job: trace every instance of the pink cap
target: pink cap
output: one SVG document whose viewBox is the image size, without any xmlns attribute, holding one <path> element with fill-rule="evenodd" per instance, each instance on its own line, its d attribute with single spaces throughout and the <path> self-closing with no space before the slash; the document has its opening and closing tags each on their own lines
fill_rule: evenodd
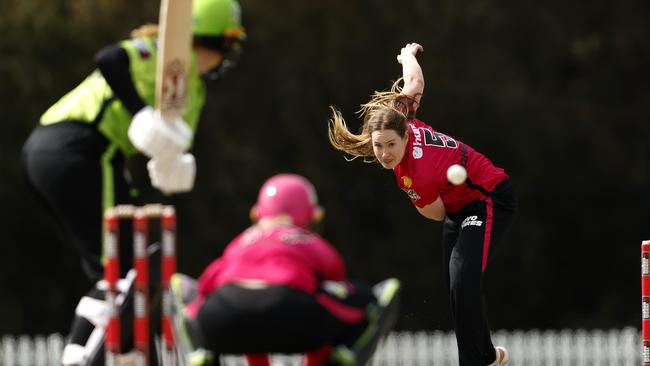
<svg viewBox="0 0 650 366">
<path fill-rule="evenodd" d="M 312 184 L 305 178 L 299 175 L 293 174 L 279 174 L 268 179 L 261 187 L 255 209 L 257 218 L 260 219 L 264 217 L 283 215 L 289 215 L 292 219 L 294 224 L 300 226 L 306 226 L 315 219 L 320 213 L 321 209 L 318 205 L 316 192 Z"/>
</svg>

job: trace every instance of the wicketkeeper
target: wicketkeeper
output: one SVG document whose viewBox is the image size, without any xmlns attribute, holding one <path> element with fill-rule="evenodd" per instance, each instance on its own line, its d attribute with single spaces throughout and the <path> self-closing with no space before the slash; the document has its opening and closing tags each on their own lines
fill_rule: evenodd
<svg viewBox="0 0 650 366">
<path fill-rule="evenodd" d="M 338 252 L 324 239 L 308 229 L 309 224 L 322 218 L 323 211 L 317 202 L 315 189 L 306 178 L 293 174 L 281 174 L 270 178 L 261 188 L 257 202 L 251 212 L 255 224 L 236 237 L 225 249 L 222 255 L 208 266 L 198 280 L 198 287 L 180 275 L 172 277 L 172 287 L 177 301 L 175 318 L 177 342 L 183 351 L 185 364 L 196 366 L 215 363 L 219 354 L 245 354 L 250 366 L 269 366 L 268 353 L 305 353 L 303 366 L 316 366 L 328 364 L 349 365 L 365 365 L 373 354 L 378 342 L 391 328 L 396 319 L 400 282 L 396 279 L 388 279 L 371 288 L 360 281 L 348 281 L 344 263 Z"/>
</svg>

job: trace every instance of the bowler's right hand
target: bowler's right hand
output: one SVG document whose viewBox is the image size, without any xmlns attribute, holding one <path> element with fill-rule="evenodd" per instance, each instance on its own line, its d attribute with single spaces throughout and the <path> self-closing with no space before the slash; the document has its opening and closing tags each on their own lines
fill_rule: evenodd
<svg viewBox="0 0 650 366">
<path fill-rule="evenodd" d="M 401 65 L 406 57 L 415 57 L 418 52 L 423 52 L 423 48 L 420 44 L 416 43 L 408 43 L 401 49 L 400 54 L 397 56 L 397 60 Z"/>
</svg>

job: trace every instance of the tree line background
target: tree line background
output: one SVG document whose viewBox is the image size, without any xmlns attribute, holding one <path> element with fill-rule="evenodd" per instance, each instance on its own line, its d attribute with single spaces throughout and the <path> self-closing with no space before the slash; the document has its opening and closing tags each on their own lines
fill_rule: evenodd
<svg viewBox="0 0 650 366">
<path fill-rule="evenodd" d="M 244 55 L 236 71 L 211 86 L 194 148 L 198 166 L 197 185 L 191 193 L 163 199 L 150 189 L 139 157 L 131 163 L 144 197 L 176 204 L 179 217 L 179 271 L 196 276 L 248 222 L 248 211 L 262 182 L 274 173 L 296 172 L 313 180 L 328 215 L 316 229 L 340 250 L 353 277 L 376 281 L 392 275 L 402 279 L 405 286 L 399 330 L 452 329 L 441 272 L 440 243 L 441 224 L 421 218 L 395 183 L 392 173 L 372 164 L 346 160 L 327 141 L 328 105 L 340 107 L 353 130 L 360 125 L 354 113 L 374 90 L 386 89 L 402 72 L 395 57 L 405 42 L 420 42 L 426 51 L 419 56 L 427 83 L 419 118 L 482 152 L 509 173 L 519 195 L 520 211 L 486 274 L 488 308 L 493 329 L 637 327 L 640 317 L 639 243 L 650 238 L 650 137 L 648 132 L 650 97 L 650 4 L 646 1 L 528 1 L 388 0 L 268 1 L 241 0 L 244 24 L 248 32 Z M 157 20 L 159 1 L 95 0 L 0 0 L 0 119 L 4 127 L 0 137 L 0 229 L 3 235 L 0 250 L 0 334 L 67 332 L 74 307 L 87 287 L 76 255 L 56 234 L 56 229 L 24 184 L 20 164 L 20 149 L 42 112 L 93 70 L 93 55 L 103 46 L 127 37 L 132 27 Z"/>
</svg>

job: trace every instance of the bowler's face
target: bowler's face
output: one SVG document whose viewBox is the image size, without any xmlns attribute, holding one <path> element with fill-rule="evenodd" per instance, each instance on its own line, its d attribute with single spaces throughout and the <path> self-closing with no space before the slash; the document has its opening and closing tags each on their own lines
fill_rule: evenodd
<svg viewBox="0 0 650 366">
<path fill-rule="evenodd" d="M 400 163 L 404 155 L 409 136 L 405 134 L 404 138 L 400 137 L 397 132 L 391 129 L 387 129 L 385 130 L 379 130 L 372 132 L 371 137 L 374 154 L 378 162 L 386 169 L 393 169 Z"/>
</svg>

